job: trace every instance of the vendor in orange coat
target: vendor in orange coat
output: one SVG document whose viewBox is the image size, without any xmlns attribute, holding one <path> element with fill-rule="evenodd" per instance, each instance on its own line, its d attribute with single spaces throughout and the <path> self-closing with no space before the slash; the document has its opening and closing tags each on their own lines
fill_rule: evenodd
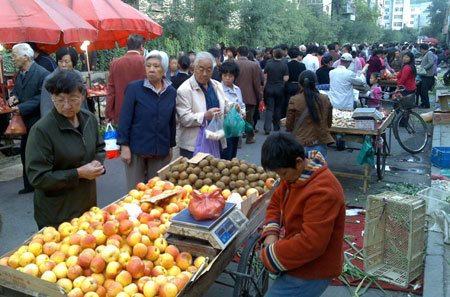
<svg viewBox="0 0 450 297">
<path fill-rule="evenodd" d="M 306 157 L 303 148 L 290 134 L 278 133 L 268 137 L 262 147 L 261 162 L 263 167 L 276 172 L 281 177 L 281 184 L 275 191 L 267 208 L 262 238 L 264 245 L 260 255 L 262 261 L 267 269 L 274 274 L 279 275 L 265 296 L 305 296 L 310 297 L 319 296 L 326 290 L 332 279 L 338 277 L 342 273 L 343 257 L 343 245 L 345 218 L 345 206 L 343 188 L 328 167 L 321 154 L 316 151 L 311 151 Z M 285 228 L 285 236 L 280 236 L 281 228 Z"/>
</svg>

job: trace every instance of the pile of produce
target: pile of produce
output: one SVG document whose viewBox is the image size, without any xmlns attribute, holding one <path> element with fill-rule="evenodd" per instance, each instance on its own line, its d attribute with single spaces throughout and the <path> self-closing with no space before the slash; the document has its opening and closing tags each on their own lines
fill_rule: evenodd
<svg viewBox="0 0 450 297">
<path fill-rule="evenodd" d="M 12 111 L 12 110 L 0 96 L 0 113 L 8 113 Z"/>
<path fill-rule="evenodd" d="M 95 84 L 90 87 L 92 88 L 88 88 L 87 91 L 87 96 L 91 97 L 92 96 L 106 96 L 107 94 L 107 87 L 101 84 Z"/>
<path fill-rule="evenodd" d="M 146 184 L 141 182 L 122 201 L 113 204 L 102 210 L 95 206 L 80 217 L 61 224 L 58 228 L 48 227 L 34 236 L 29 244 L 19 247 L 12 255 L 0 259 L 0 264 L 16 269 L 47 281 L 59 284 L 70 296 L 84 297 L 127 297 L 176 296 L 204 261 L 205 257 L 200 256 L 194 259 L 188 252 L 183 252 L 173 245 L 169 245 L 163 237 L 170 223 L 170 219 L 190 203 L 192 187 L 188 186 L 181 187 L 155 177 Z M 176 192 L 175 196 L 154 203 L 140 201 L 144 199 L 164 192 Z M 133 217 L 130 213 L 139 214 Z"/>
<path fill-rule="evenodd" d="M 333 114 L 332 125 L 333 127 L 348 128 L 354 128 L 355 126 L 355 121 L 352 117 L 353 113 L 353 111 L 352 111 L 333 109 L 332 114 Z"/>
<path fill-rule="evenodd" d="M 266 192 L 277 177 L 275 173 L 271 172 L 266 173 L 263 168 L 254 164 L 249 164 L 244 160 L 239 160 L 235 158 L 230 161 L 216 158 L 212 156 L 208 156 L 197 164 L 192 164 L 188 163 L 188 159 L 184 158 L 178 163 L 171 166 L 170 171 L 166 173 L 166 179 L 172 183 L 181 186 L 190 185 L 195 189 L 200 190 L 205 186 L 214 186 L 221 189 L 227 189 L 234 193 L 238 193 L 242 196 L 246 195 L 248 190 L 255 189 L 258 193 L 258 195 Z"/>
</svg>

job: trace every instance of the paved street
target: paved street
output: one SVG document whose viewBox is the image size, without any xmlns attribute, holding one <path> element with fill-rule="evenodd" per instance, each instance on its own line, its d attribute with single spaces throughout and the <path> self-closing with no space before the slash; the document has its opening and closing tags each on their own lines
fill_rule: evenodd
<svg viewBox="0 0 450 297">
<path fill-rule="evenodd" d="M 17 191 L 22 188 L 22 181 L 20 177 L 11 180 L 0 182 L 0 207 L 3 217 L 3 229 L 0 234 L 0 255 L 16 247 L 38 230 L 33 218 L 33 207 L 32 194 L 17 196 Z M 387 186 L 402 182 L 407 182 L 413 184 L 424 184 L 429 185 L 430 179 L 430 144 L 424 152 L 413 157 L 401 149 L 392 135 L 392 156 L 387 157 L 387 163 L 393 171 L 387 171 L 384 180 L 377 181 L 375 170 L 372 171 L 372 179 L 369 186 L 367 195 L 385 190 Z M 120 159 L 106 161 L 107 174 L 98 179 L 97 183 L 98 201 L 100 208 L 121 197 L 128 192 L 125 183 L 125 175 L 123 166 Z M 337 151 L 333 148 L 329 148 L 329 165 L 332 170 L 352 173 L 363 174 L 364 170 L 356 161 L 359 151 Z M 362 194 L 363 181 L 359 180 L 346 178 L 339 178 L 345 192 L 347 204 L 365 206 L 366 195 Z M 245 159 L 251 163 L 260 164 L 260 149 L 266 137 L 263 133 L 259 132 L 256 137 L 258 142 L 249 145 L 243 144 L 243 148 L 238 150 L 238 158 Z M 217 285 L 213 285 L 205 296 L 232 296 L 232 289 Z M 330 287 L 324 295 L 329 297 L 352 296 L 346 287 Z M 382 291 L 371 289 L 363 296 L 383 296 Z M 390 296 L 409 296 L 405 293 L 390 292 Z M 230 278 L 226 275 L 222 275 L 220 279 L 232 284 Z M 21 170 L 16 161 L 10 171 Z M 357 143 L 347 143 L 351 147 L 358 147 Z M 262 132 L 262 122 L 260 121 L 258 126 Z M 0 177 L 5 175 L 1 172 Z"/>
</svg>

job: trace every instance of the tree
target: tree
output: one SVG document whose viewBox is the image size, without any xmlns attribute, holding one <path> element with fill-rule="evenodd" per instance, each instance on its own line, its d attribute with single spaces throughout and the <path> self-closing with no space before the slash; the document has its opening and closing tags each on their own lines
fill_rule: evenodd
<svg viewBox="0 0 450 297">
<path fill-rule="evenodd" d="M 371 43 L 379 40 L 381 36 L 382 30 L 377 24 L 378 19 L 380 14 L 377 7 L 372 8 L 368 5 L 366 1 L 362 0 L 356 0 L 355 3 L 356 8 L 355 13 L 355 21 L 345 20 L 343 24 L 342 33 L 342 39 L 347 42 L 359 42 L 363 41 Z"/>
<path fill-rule="evenodd" d="M 438 39 L 442 38 L 442 31 L 446 21 L 446 15 L 448 7 L 446 0 L 432 0 L 431 4 L 426 11 L 430 17 L 430 24 L 422 29 L 421 34 L 429 37 L 433 37 Z"/>
</svg>

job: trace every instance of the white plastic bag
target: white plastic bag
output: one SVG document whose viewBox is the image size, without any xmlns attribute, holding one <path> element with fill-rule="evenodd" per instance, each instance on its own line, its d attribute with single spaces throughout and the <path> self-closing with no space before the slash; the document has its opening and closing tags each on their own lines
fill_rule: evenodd
<svg viewBox="0 0 450 297">
<path fill-rule="evenodd" d="M 225 138 L 225 133 L 223 127 L 223 121 L 219 115 L 218 114 L 214 114 L 213 118 L 210 122 L 206 128 L 205 133 L 205 135 L 206 139 L 211 140 L 218 141 L 224 138 Z"/>
<path fill-rule="evenodd" d="M 117 143 L 117 132 L 114 128 L 109 122 L 105 131 L 104 140 L 105 144 L 106 158 L 109 159 L 114 159 L 119 157 L 120 151 L 120 147 Z"/>
</svg>

